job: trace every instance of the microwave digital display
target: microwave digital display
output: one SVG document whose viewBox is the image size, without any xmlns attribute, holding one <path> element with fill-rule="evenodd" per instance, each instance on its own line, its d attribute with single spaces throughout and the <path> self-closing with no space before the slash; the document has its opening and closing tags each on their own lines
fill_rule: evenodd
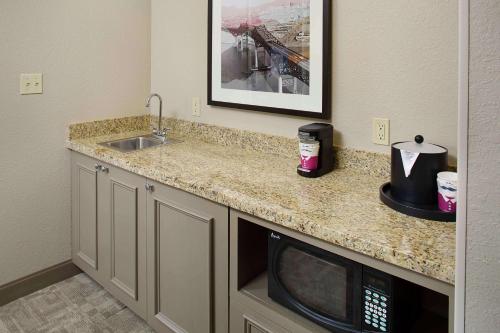
<svg viewBox="0 0 500 333">
<path fill-rule="evenodd" d="M 386 292 L 389 288 L 388 283 L 383 279 L 378 278 L 374 276 L 370 275 L 366 276 L 365 274 L 364 278 L 364 282 L 366 286 L 377 290 L 381 292 Z"/>
</svg>

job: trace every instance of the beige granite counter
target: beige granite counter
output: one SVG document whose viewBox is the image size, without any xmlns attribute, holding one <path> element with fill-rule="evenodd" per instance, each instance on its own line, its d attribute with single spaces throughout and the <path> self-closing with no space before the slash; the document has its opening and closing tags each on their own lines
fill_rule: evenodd
<svg viewBox="0 0 500 333">
<path fill-rule="evenodd" d="M 174 138 L 180 136 L 183 142 L 124 154 L 97 144 L 101 142 L 149 132 L 144 120 L 138 119 L 142 126 L 122 126 L 128 122 L 121 122 L 118 128 L 123 131 L 130 129 L 134 131 L 121 133 L 116 126 L 103 122 L 101 127 L 93 123 L 97 131 L 83 125 L 72 126 L 66 148 L 98 159 L 124 169 L 283 226 L 375 258 L 451 284 L 454 284 L 455 252 L 455 224 L 430 221 L 414 218 L 395 212 L 380 202 L 378 195 L 380 185 L 388 180 L 388 156 L 345 150 L 338 150 L 338 169 L 318 179 L 308 179 L 298 176 L 296 172 L 297 159 L 294 140 L 172 120 L 168 124 L 173 127 Z M 105 126 L 111 135 L 103 136 Z M 100 135 L 95 138 L 92 133 Z"/>
</svg>

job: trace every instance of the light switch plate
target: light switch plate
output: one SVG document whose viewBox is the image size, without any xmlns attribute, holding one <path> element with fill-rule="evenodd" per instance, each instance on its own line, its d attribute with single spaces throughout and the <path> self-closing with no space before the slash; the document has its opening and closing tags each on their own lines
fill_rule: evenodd
<svg viewBox="0 0 500 333">
<path fill-rule="evenodd" d="M 199 97 L 194 97 L 192 100 L 192 115 L 196 117 L 200 117 L 201 115 L 201 102 Z"/>
<path fill-rule="evenodd" d="M 29 74 L 20 74 L 20 95 L 37 94 L 43 94 L 43 77 L 42 73 L 33 73 Z"/>
<path fill-rule="evenodd" d="M 389 119 L 375 118 L 373 120 L 372 139 L 373 143 L 380 145 L 389 145 L 390 139 L 390 124 Z"/>
</svg>

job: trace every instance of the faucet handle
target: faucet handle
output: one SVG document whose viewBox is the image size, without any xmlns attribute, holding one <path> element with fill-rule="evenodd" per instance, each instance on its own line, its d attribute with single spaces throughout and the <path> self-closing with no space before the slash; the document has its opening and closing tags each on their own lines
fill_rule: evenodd
<svg viewBox="0 0 500 333">
<path fill-rule="evenodd" d="M 168 133 L 166 132 L 173 130 L 170 128 L 163 128 L 162 130 L 162 134 L 165 135 Z"/>
<path fill-rule="evenodd" d="M 154 129 L 153 132 L 155 135 L 162 136 L 166 136 L 167 132 L 173 130 L 170 128 L 163 128 L 162 130 Z"/>
</svg>

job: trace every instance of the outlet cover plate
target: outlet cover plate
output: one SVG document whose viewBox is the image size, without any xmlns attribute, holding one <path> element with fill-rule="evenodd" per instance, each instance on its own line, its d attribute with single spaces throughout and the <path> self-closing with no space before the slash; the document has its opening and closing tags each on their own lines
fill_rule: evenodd
<svg viewBox="0 0 500 333">
<path fill-rule="evenodd" d="M 378 118 L 374 118 L 373 120 L 372 139 L 373 143 L 375 144 L 388 146 L 390 141 L 390 123 L 389 119 Z"/>
<path fill-rule="evenodd" d="M 194 97 L 192 100 L 192 115 L 196 117 L 200 117 L 201 115 L 201 101 L 199 97 Z"/>
<path fill-rule="evenodd" d="M 24 73 L 20 75 L 20 95 L 39 94 L 43 94 L 43 77 L 42 73 L 38 73 L 24 74 Z"/>
</svg>

